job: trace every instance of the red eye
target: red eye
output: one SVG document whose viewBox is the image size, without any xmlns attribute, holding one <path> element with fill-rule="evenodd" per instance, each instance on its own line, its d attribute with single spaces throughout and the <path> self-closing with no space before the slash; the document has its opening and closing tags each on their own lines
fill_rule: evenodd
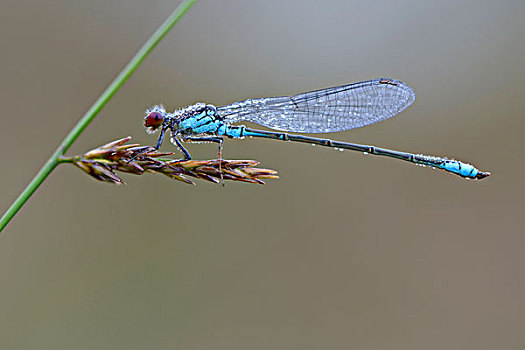
<svg viewBox="0 0 525 350">
<path fill-rule="evenodd" d="M 144 121 L 144 126 L 147 127 L 156 128 L 162 125 L 164 117 L 165 116 L 161 113 L 156 111 L 149 113 L 146 117 Z"/>
</svg>

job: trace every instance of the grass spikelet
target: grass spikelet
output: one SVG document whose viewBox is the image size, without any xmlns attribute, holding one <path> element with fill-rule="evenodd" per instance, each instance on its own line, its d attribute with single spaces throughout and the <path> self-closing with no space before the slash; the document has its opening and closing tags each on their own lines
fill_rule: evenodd
<svg viewBox="0 0 525 350">
<path fill-rule="evenodd" d="M 168 158 L 175 153 L 167 152 L 160 152 L 151 147 L 137 144 L 126 144 L 132 137 L 126 137 L 109 143 L 92 150 L 82 155 L 68 158 L 60 158 L 61 162 L 73 164 L 97 180 L 117 184 L 126 184 L 115 172 L 121 172 L 139 175 L 150 173 L 162 174 L 172 179 L 189 184 L 195 184 L 189 177 L 217 183 L 221 182 L 221 172 L 224 180 L 236 181 L 259 184 L 264 184 L 263 179 L 278 179 L 277 171 L 269 169 L 255 168 L 260 162 L 252 160 L 227 160 L 223 159 L 203 160 L 176 160 Z"/>
</svg>

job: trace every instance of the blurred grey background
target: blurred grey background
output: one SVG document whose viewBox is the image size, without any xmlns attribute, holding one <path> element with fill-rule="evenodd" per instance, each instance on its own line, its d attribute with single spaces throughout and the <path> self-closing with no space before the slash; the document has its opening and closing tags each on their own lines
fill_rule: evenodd
<svg viewBox="0 0 525 350">
<path fill-rule="evenodd" d="M 525 78 L 525 3 L 521 1 L 201 1 L 195 5 L 76 142 L 68 154 L 79 154 L 114 139 L 131 135 L 136 142 L 153 145 L 157 138 L 143 132 L 143 111 L 148 104 L 163 103 L 171 110 L 200 100 L 220 105 L 247 98 L 289 94 L 384 76 L 406 81 L 417 93 L 416 103 L 399 116 L 373 126 L 330 136 L 336 139 L 428 154 L 452 156 L 494 173 L 489 179 L 477 182 L 392 160 L 298 144 L 261 140 L 227 140 L 223 154 L 230 159 L 258 159 L 262 166 L 279 170 L 281 178 L 264 186 L 228 182 L 225 187 L 201 182 L 193 187 L 158 176 L 125 176 L 127 187 L 98 183 L 70 165 L 59 166 L 0 236 L 0 349 L 346 349 L 518 349 L 525 343 L 525 300 L 523 206 Z M 1 210 L 5 211 L 76 122 L 140 46 L 179 2 L 150 0 L 36 1 L 3 0 L 0 4 L 1 162 Z M 217 149 L 213 145 L 189 145 L 195 159 L 213 158 Z"/>
</svg>

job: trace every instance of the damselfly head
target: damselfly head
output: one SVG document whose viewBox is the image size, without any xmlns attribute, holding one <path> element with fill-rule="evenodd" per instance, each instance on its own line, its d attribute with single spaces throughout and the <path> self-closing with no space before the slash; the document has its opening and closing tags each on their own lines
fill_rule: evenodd
<svg viewBox="0 0 525 350">
<path fill-rule="evenodd" d="M 165 118 L 166 112 L 162 105 L 158 106 L 156 106 L 147 109 L 145 113 L 144 125 L 147 129 L 147 133 L 152 133 L 162 126 Z"/>
</svg>

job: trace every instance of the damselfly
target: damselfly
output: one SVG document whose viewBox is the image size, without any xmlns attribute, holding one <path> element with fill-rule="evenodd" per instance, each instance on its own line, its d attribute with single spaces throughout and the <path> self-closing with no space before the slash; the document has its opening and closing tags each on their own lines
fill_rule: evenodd
<svg viewBox="0 0 525 350">
<path fill-rule="evenodd" d="M 169 114 L 161 105 L 147 109 L 144 124 L 149 133 L 160 130 L 160 135 L 155 149 L 159 149 L 167 130 L 171 133 L 171 142 L 177 146 L 184 155 L 184 161 L 192 158 L 181 142 L 218 142 L 220 159 L 224 136 L 231 138 L 256 137 L 299 142 L 384 156 L 402 160 L 425 166 L 442 169 L 465 178 L 480 179 L 487 177 L 491 173 L 480 171 L 473 166 L 453 159 L 402 152 L 373 146 L 356 144 L 287 133 L 287 132 L 306 133 L 327 133 L 347 130 L 373 124 L 396 115 L 413 103 L 415 95 L 412 89 L 403 82 L 387 78 L 383 78 L 308 92 L 292 96 L 273 97 L 247 100 L 220 107 L 202 103 L 197 103 Z M 275 132 L 248 128 L 243 125 L 231 125 L 241 121 L 247 121 L 284 132 Z"/>
</svg>

